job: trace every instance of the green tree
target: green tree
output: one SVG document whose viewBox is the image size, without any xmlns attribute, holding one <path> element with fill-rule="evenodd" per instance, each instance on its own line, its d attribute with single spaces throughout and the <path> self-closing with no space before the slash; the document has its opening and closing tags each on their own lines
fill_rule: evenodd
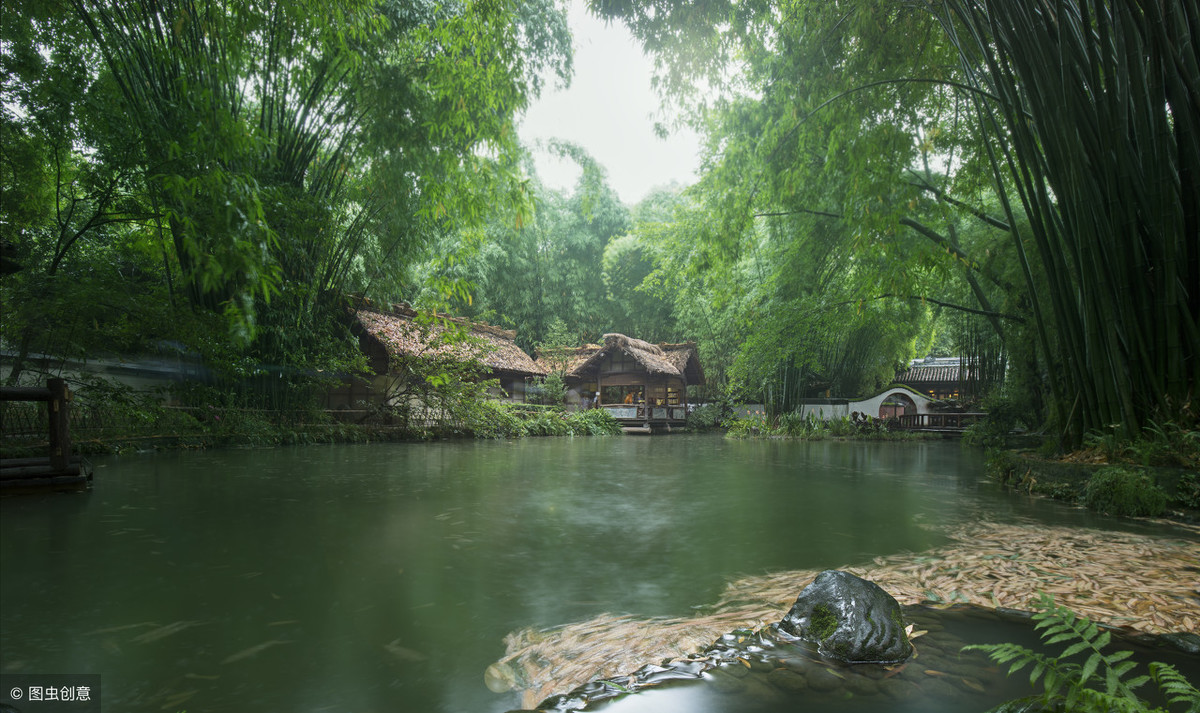
<svg viewBox="0 0 1200 713">
<path fill-rule="evenodd" d="M 100 119 L 119 110 L 111 84 L 88 70 L 95 59 L 82 24 L 69 14 L 57 15 L 53 6 L 16 2 L 2 14 L 0 31 L 5 47 L 0 64 L 4 75 L 0 127 L 0 192 L 4 197 L 0 237 L 24 269 L 3 279 L 4 318 L 1 335 L 17 350 L 7 383 L 19 382 L 31 350 L 63 357 L 79 357 L 98 349 L 136 348 L 142 344 L 131 321 L 145 312 L 139 298 L 158 298 L 159 252 L 138 225 L 151 218 L 151 211 L 137 199 L 143 185 L 136 142 L 120 125 Z"/>
<path fill-rule="evenodd" d="M 1048 365 L 1055 422 L 1067 444 L 1078 443 L 1084 433 L 1117 423 L 1124 436 L 1134 438 L 1155 418 L 1194 424 L 1197 415 L 1190 405 L 1200 385 L 1200 172 L 1200 109 L 1195 100 L 1200 84 L 1200 55 L 1196 34 L 1200 13 L 1193 4 L 1120 3 L 1102 0 L 1076 0 L 1051 6 L 1035 0 L 1014 3 L 950 2 L 938 16 L 949 42 L 958 50 L 963 81 L 973 88 L 973 120 L 991 140 L 985 160 L 1003 197 L 1011 226 L 1019 210 L 1030 218 L 1027 231 L 1013 231 L 1018 261 L 1030 291 L 1038 344 Z"/>
<path fill-rule="evenodd" d="M 629 212 L 609 186 L 603 167 L 580 147 L 561 142 L 552 144 L 550 149 L 579 164 L 583 171 L 574 190 L 566 194 L 542 186 L 534 177 L 529 180 L 535 205 L 532 216 L 524 217 L 498 210 L 483 230 L 468 230 L 446 236 L 439 260 L 428 265 L 428 280 L 436 287 L 428 297 L 436 300 L 439 285 L 450 283 L 470 286 L 454 297 L 449 306 L 456 314 L 498 322 L 517 331 L 519 344 L 528 351 L 546 340 L 554 323 L 560 321 L 577 340 L 594 341 L 609 330 L 614 318 L 603 275 L 603 254 L 612 239 L 629 230 Z"/>
<path fill-rule="evenodd" d="M 513 120 L 552 76 L 565 81 L 570 72 L 569 36 L 563 10 L 552 1 L 439 4 L 346 0 L 327 4 L 293 0 L 266 5 L 199 0 L 135 3 L 77 0 L 36 3 L 16 0 L 4 12 L 4 136 L 5 239 L 36 268 L 5 282 L 6 298 L 34 311 L 43 277 L 61 270 L 76 251 L 83 262 L 96 256 L 77 249 L 95 240 L 120 241 L 119 253 L 160 258 L 158 312 L 188 311 L 160 322 L 209 324 L 208 315 L 222 315 L 245 352 L 237 357 L 220 347 L 229 377 L 273 384 L 275 394 L 290 390 L 280 377 L 345 366 L 354 346 L 339 324 L 345 292 L 388 296 L 403 288 L 396 281 L 439 235 L 480 222 L 491 205 L 506 205 L 519 215 L 529 211 L 528 187 L 521 177 Z"/>
<path fill-rule="evenodd" d="M 603 254 L 603 276 L 608 298 L 613 310 L 612 325 L 613 330 L 653 342 L 681 339 L 672 316 L 672 301 L 655 289 L 651 277 L 664 261 L 660 243 L 663 231 L 668 231 L 675 218 L 676 212 L 687 204 L 679 189 L 659 189 L 650 193 L 632 211 L 634 226 L 628 234 L 610 240 Z"/>
<path fill-rule="evenodd" d="M 1197 252 L 1197 107 L 1196 15 L 1191 6 L 1127 4 L 1098 0 L 1049 4 L 1036 0 L 1002 3 L 973 0 L 936 5 L 855 0 L 835 3 L 706 1 L 687 5 L 596 0 L 591 7 L 602 16 L 623 19 L 659 61 L 659 86 L 710 139 L 700 196 L 716 228 L 701 234 L 709 247 L 697 252 L 702 269 L 739 260 L 765 222 L 795 241 L 827 243 L 840 266 L 838 282 L 846 299 L 920 301 L 970 316 L 955 345 L 1002 373 L 1008 354 L 1022 381 L 1047 387 L 1047 416 L 1068 445 L 1104 423 L 1121 423 L 1126 435 L 1136 434 L 1150 417 L 1194 422 L 1192 403 L 1200 368 L 1196 297 L 1200 292 Z M 829 221 L 820 229 L 800 216 Z"/>
</svg>

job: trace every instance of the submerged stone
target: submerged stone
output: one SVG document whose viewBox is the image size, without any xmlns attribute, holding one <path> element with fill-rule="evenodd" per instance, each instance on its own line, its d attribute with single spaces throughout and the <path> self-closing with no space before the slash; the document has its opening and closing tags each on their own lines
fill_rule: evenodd
<svg viewBox="0 0 1200 713">
<path fill-rule="evenodd" d="M 779 624 L 781 630 L 791 635 L 816 644 L 821 654 L 849 663 L 893 663 L 907 659 L 913 648 L 908 639 L 900 606 L 896 600 L 876 584 L 842 571 L 827 570 L 820 573 L 813 582 L 800 593 L 791 609 Z"/>
</svg>

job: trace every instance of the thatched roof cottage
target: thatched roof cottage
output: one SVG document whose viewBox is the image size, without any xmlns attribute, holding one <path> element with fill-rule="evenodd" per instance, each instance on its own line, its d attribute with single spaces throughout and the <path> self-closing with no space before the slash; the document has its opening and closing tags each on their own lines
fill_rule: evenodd
<svg viewBox="0 0 1200 713">
<path fill-rule="evenodd" d="M 361 349 L 367 357 L 372 376 L 370 385 L 357 385 L 359 394 L 354 393 L 354 385 L 341 398 L 348 406 L 364 399 L 375 402 L 383 400 L 389 391 L 388 383 L 393 374 L 393 360 L 397 358 L 443 358 L 480 361 L 487 370 L 485 378 L 498 378 L 503 393 L 495 393 L 499 397 L 523 401 L 527 383 L 531 379 L 545 376 L 548 372 L 515 344 L 515 331 L 444 315 L 434 315 L 436 320 L 421 319 L 417 311 L 402 303 L 381 308 L 363 299 L 351 313 L 351 330 L 358 338 Z M 463 328 L 469 338 L 465 344 L 445 339 L 449 328 Z"/>
<path fill-rule="evenodd" d="M 695 343 L 673 344 L 653 344 L 621 334 L 604 334 L 603 344 L 591 344 L 572 350 L 553 350 L 539 356 L 538 364 L 548 371 L 561 371 L 576 401 L 585 406 L 597 405 L 607 409 L 619 421 L 627 425 L 679 424 L 687 419 L 687 387 L 706 383 Z"/>
</svg>

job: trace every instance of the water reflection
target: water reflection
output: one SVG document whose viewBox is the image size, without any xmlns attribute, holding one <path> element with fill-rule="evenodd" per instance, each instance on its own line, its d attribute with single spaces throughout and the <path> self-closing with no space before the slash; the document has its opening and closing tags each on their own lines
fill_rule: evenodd
<svg viewBox="0 0 1200 713">
<path fill-rule="evenodd" d="M 928 549 L 944 540 L 922 525 L 969 517 L 980 508 L 1090 522 L 1085 514 L 1004 494 L 982 481 L 980 458 L 952 443 L 891 444 L 730 442 L 717 437 L 675 435 L 663 438 L 528 439 L 523 441 L 372 445 L 164 454 L 99 460 L 92 493 L 4 499 L 0 504 L 0 670 L 7 672 L 97 672 L 104 675 L 105 710 L 500 711 L 516 706 L 516 698 L 492 694 L 483 686 L 482 671 L 504 651 L 502 637 L 516 628 L 562 624 L 604 612 L 679 616 L 716 599 L 727 579 L 772 570 L 834 567 L 892 553 Z"/>
</svg>

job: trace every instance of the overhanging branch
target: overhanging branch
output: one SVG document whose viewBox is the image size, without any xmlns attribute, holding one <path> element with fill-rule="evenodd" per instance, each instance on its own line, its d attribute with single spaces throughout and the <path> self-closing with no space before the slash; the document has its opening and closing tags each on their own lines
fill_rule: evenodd
<svg viewBox="0 0 1200 713">
<path fill-rule="evenodd" d="M 986 213 L 982 210 L 950 196 L 937 187 L 930 183 L 917 173 L 909 168 L 909 172 L 920 182 L 912 184 L 921 189 L 934 194 L 938 199 L 956 207 L 961 208 L 981 221 L 991 226 L 1006 232 L 1011 232 L 1011 226 L 1007 223 Z"/>
<path fill-rule="evenodd" d="M 793 215 L 804 214 L 826 217 L 837 219 L 841 219 L 843 215 L 824 211 L 805 209 L 794 209 L 796 210 L 785 211 L 767 212 L 754 214 L 754 218 L 769 217 L 781 217 Z"/>
<path fill-rule="evenodd" d="M 990 319 L 1002 319 L 1025 324 L 1026 318 L 1018 315 L 995 311 L 968 307 L 920 295 L 906 295 L 887 293 L 867 299 L 898 299 L 917 300 L 968 313 L 984 316 Z"/>
</svg>

